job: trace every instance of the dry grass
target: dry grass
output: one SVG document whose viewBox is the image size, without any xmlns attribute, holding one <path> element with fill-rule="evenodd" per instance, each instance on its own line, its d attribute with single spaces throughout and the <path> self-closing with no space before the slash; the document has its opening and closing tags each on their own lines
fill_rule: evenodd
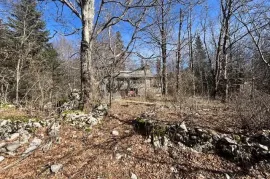
<svg viewBox="0 0 270 179">
<path fill-rule="evenodd" d="M 17 119 L 31 117 L 25 112 L 27 111 L 21 110 L 19 110 L 15 108 L 0 108 L 0 119 Z"/>
</svg>

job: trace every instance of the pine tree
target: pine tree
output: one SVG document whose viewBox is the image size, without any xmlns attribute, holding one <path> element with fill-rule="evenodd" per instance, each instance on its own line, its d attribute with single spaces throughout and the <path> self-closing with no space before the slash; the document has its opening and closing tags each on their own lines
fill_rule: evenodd
<svg viewBox="0 0 270 179">
<path fill-rule="evenodd" d="M 19 103 L 20 96 L 25 96 L 31 83 L 33 83 L 34 76 L 30 74 L 34 70 L 30 71 L 31 68 L 40 67 L 43 59 L 42 55 L 46 49 L 45 47 L 48 45 L 49 36 L 49 32 L 45 28 L 45 22 L 41 19 L 42 15 L 37 9 L 35 0 L 21 0 L 16 4 L 12 10 L 11 17 L 8 17 L 8 23 L 9 31 L 8 38 L 12 41 L 11 46 L 13 53 L 13 63 L 14 69 L 16 73 L 15 81 L 15 102 Z"/>
<path fill-rule="evenodd" d="M 36 8 L 36 4 L 35 0 L 22 0 L 17 4 L 15 5 L 11 17 L 8 17 L 8 25 L 11 31 L 12 36 L 11 37 L 14 41 L 14 43 L 17 43 L 21 46 L 17 47 L 22 49 L 19 50 L 29 50 L 29 55 L 34 55 L 38 54 L 41 50 L 47 43 L 49 39 L 49 33 L 45 28 L 45 22 L 41 19 L 42 15 Z"/>
<path fill-rule="evenodd" d="M 200 36 L 197 36 L 195 43 L 194 54 L 194 74 L 197 80 L 196 85 L 196 91 L 202 93 L 204 93 L 207 86 L 207 71 L 209 70 L 207 66 L 206 57 L 206 53 L 204 48 L 203 47 L 202 40 L 201 42 Z"/>
</svg>

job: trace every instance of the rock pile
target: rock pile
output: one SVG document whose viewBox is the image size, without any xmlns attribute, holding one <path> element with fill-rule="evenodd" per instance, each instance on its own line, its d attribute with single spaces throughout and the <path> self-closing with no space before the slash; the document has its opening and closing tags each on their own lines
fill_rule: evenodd
<svg viewBox="0 0 270 179">
<path fill-rule="evenodd" d="M 36 119 L 20 119 L 16 120 L 10 119 L 3 119 L 5 120 L 0 120 L 0 139 L 3 140 L 13 140 L 18 137 L 24 135 L 28 135 L 28 134 L 33 132 L 34 131 L 38 128 L 45 126 L 46 126 L 51 122 L 47 121 L 43 121 Z"/>
<path fill-rule="evenodd" d="M 103 118 L 107 113 L 107 106 L 105 105 L 101 105 L 94 109 L 92 113 L 87 114 L 81 111 L 77 110 L 64 111 L 62 114 L 62 119 L 66 122 L 74 126 L 79 128 L 83 128 L 87 130 L 92 128 L 92 126 L 97 125 Z"/>
<path fill-rule="evenodd" d="M 32 134 L 37 128 L 41 128 L 42 127 L 47 126 L 50 124 L 50 120 L 46 121 L 40 121 L 36 119 L 21 119 L 16 120 L 8 119 L 3 119 L 5 120 L 0 120 L 0 155 L 6 154 L 11 155 L 15 155 L 15 153 L 20 147 L 29 142 L 30 137 L 31 138 Z M 41 139 L 35 138 L 30 142 L 30 143 L 29 147 L 24 151 L 22 155 L 26 155 L 35 150 L 41 143 Z M 4 160 L 4 156 L 0 156 L 1 157 L 3 161 Z"/>
<path fill-rule="evenodd" d="M 79 109 L 80 101 L 80 91 L 76 89 L 72 89 L 74 90 L 69 94 L 69 101 L 64 103 L 61 107 L 61 111 L 71 110 L 75 109 Z"/>
<path fill-rule="evenodd" d="M 166 147 L 171 144 L 175 146 L 184 145 L 194 149 L 199 152 L 210 153 L 215 153 L 227 159 L 240 163 L 244 164 L 264 160 L 270 161 L 270 130 L 266 131 L 261 131 L 257 133 L 243 134 L 238 135 L 234 134 L 223 134 L 212 130 L 204 129 L 198 127 L 190 128 L 186 126 L 184 122 L 180 123 L 163 123 L 156 120 L 151 119 L 143 117 L 138 117 L 134 122 L 135 129 L 140 133 L 151 139 L 151 143 L 156 147 Z"/>
</svg>

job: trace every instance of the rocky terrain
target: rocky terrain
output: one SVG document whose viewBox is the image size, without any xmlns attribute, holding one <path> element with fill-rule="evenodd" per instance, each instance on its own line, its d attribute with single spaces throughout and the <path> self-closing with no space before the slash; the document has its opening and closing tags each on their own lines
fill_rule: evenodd
<svg viewBox="0 0 270 179">
<path fill-rule="evenodd" d="M 152 105 L 131 103 L 123 101 L 114 103 L 110 110 L 104 105 L 99 106 L 92 113 L 88 114 L 74 110 L 64 110 L 58 118 L 39 119 L 35 118 L 20 118 L 1 119 L 0 128 L 0 178 L 133 178 L 227 178 L 270 178 L 269 153 L 270 141 L 269 131 L 248 132 L 241 129 L 231 130 L 232 121 L 236 121 L 231 111 L 222 105 L 218 109 L 216 104 L 214 109 L 208 105 L 201 107 L 208 110 L 199 109 L 192 113 L 181 111 L 181 115 L 170 106 L 156 104 Z M 221 122 L 224 129 L 222 131 L 216 117 L 222 120 L 225 115 L 229 116 Z M 223 111 L 223 116 L 216 116 L 219 110 Z M 1 109 L 3 114 L 10 109 Z"/>
</svg>

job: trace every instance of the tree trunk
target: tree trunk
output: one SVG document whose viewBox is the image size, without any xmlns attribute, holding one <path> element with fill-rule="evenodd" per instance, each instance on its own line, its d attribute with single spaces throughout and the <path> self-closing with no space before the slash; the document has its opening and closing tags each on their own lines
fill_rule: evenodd
<svg viewBox="0 0 270 179">
<path fill-rule="evenodd" d="M 165 18 L 164 5 L 164 1 L 162 0 L 161 3 L 161 39 L 162 37 L 161 42 L 162 60 L 162 95 L 166 95 L 167 93 L 167 50 L 166 45 L 167 41 L 166 36 L 167 35 L 165 31 Z"/>
<path fill-rule="evenodd" d="M 18 104 L 19 102 L 19 91 L 20 77 L 20 67 L 21 59 L 19 58 L 17 62 L 16 73 L 16 97 L 15 101 L 16 99 L 15 103 Z"/>
<path fill-rule="evenodd" d="M 181 34 L 183 19 L 183 17 L 181 9 L 180 8 L 179 18 L 179 22 L 178 37 L 177 52 L 177 56 L 176 71 L 176 81 L 177 81 L 176 86 L 176 90 L 177 94 L 179 92 L 180 80 L 180 72 L 181 56 Z"/>
<path fill-rule="evenodd" d="M 226 5 L 222 4 L 223 8 L 222 7 L 224 18 L 223 16 L 224 24 L 223 28 L 224 30 L 223 39 L 223 43 L 222 54 L 223 52 L 222 58 L 222 62 L 223 78 L 223 82 L 224 86 L 223 87 L 223 91 L 222 102 L 227 102 L 228 94 L 228 90 L 229 86 L 228 81 L 228 73 L 227 75 L 228 67 L 228 42 L 230 33 L 229 32 L 230 29 L 229 25 L 231 17 L 232 7 L 232 0 L 228 0 L 228 2 L 226 2 Z"/>
<path fill-rule="evenodd" d="M 188 24 L 188 36 L 189 44 L 188 42 L 189 46 L 189 66 L 192 76 L 192 95 L 195 96 L 196 86 L 195 87 L 195 82 L 194 65 L 193 53 L 193 49 L 192 40 L 193 42 L 192 35 L 192 21 L 191 23 L 192 19 L 191 20 L 192 16 L 191 17 L 192 9 L 190 5 L 189 9 L 188 20 L 189 21 Z"/>
<path fill-rule="evenodd" d="M 94 69 L 92 63 L 92 40 L 94 12 L 94 0 L 83 0 L 82 3 L 81 9 L 82 19 L 82 24 L 83 28 L 82 31 L 81 52 L 81 85 L 82 93 L 81 98 L 83 106 L 84 111 L 88 112 L 93 108 L 96 103 L 97 105 L 97 88 L 94 75 Z"/>
</svg>

